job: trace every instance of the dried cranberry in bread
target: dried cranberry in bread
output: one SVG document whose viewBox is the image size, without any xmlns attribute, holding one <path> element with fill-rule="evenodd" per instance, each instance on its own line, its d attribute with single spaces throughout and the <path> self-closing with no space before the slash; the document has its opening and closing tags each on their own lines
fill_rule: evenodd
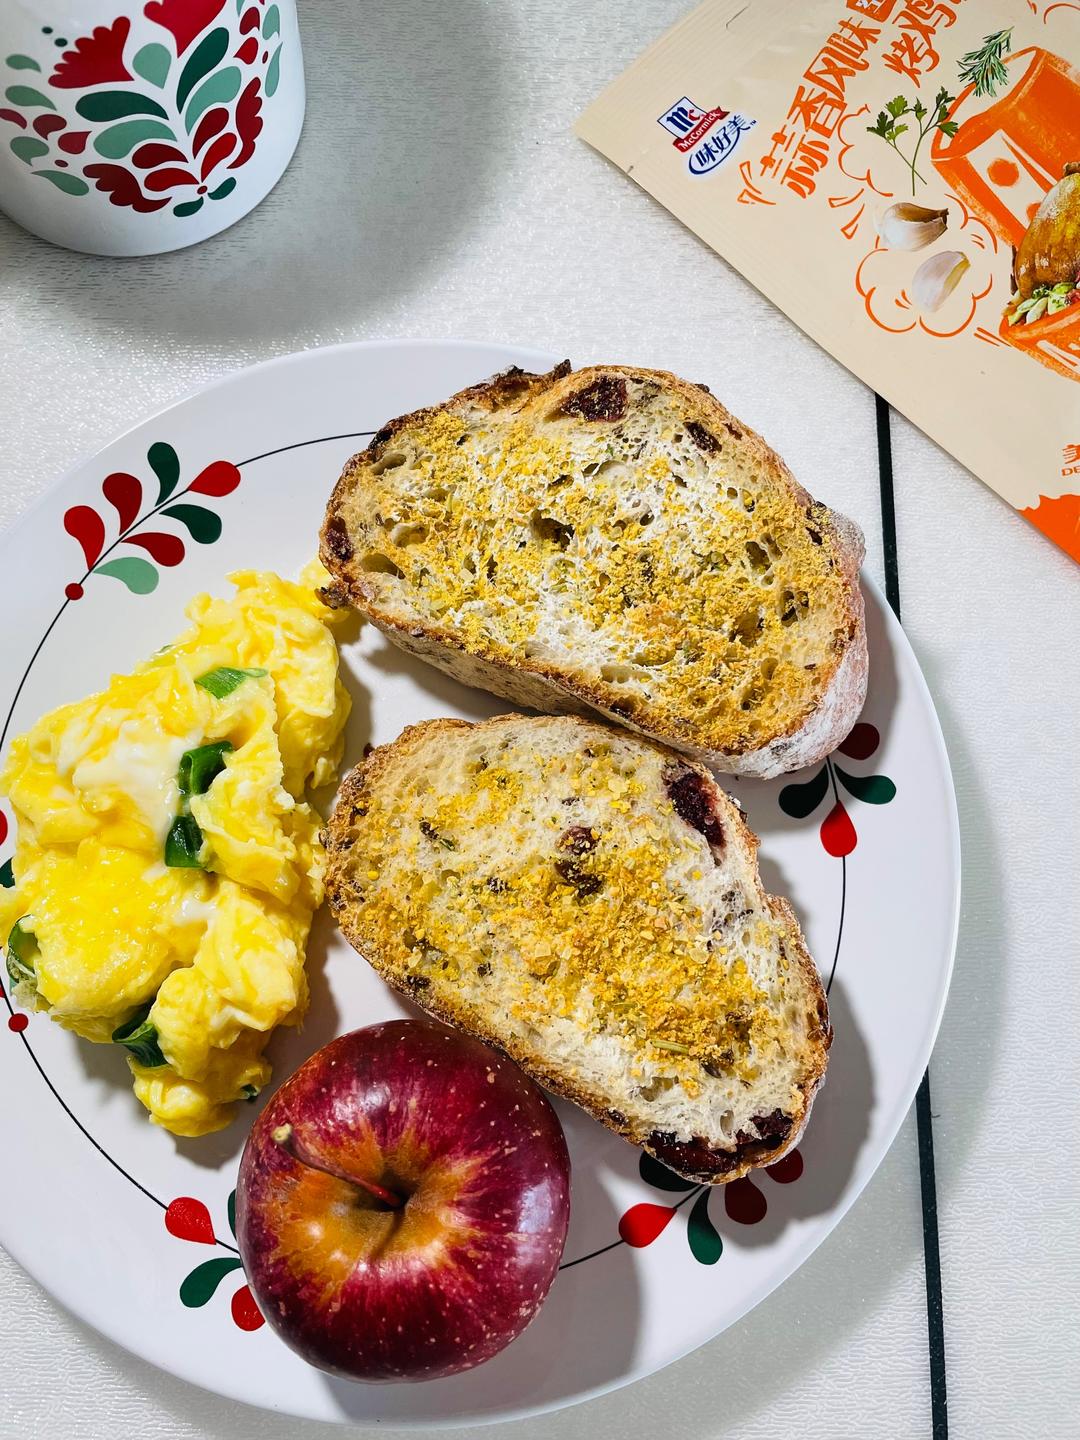
<svg viewBox="0 0 1080 1440">
<path fill-rule="evenodd" d="M 346 467 L 329 504 L 322 532 L 321 557 L 335 578 L 328 598 L 355 606 L 400 646 L 465 681 L 542 711 L 596 711 L 732 774 L 769 776 L 805 766 L 829 752 L 849 731 L 864 703 L 867 665 L 863 605 L 857 579 L 864 546 L 856 525 L 811 499 L 772 450 L 705 390 L 664 372 L 603 365 L 572 373 L 566 363 L 543 376 L 514 371 L 386 426 Z"/>
<path fill-rule="evenodd" d="M 345 780 L 328 827 L 326 893 L 346 937 L 388 982 L 436 1016 L 502 1048 L 534 1078 L 689 1178 L 716 1184 L 775 1160 L 797 1142 L 824 1074 L 831 1037 L 825 995 L 790 905 L 764 892 L 756 865 L 757 842 L 738 810 L 704 768 L 653 742 L 576 717 L 505 717 L 478 724 L 440 719 L 407 729 L 393 744 L 377 749 Z"/>
</svg>

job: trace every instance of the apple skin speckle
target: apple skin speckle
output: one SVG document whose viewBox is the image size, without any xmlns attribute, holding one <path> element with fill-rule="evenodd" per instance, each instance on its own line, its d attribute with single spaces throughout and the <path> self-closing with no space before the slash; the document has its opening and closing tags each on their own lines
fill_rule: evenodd
<svg viewBox="0 0 1080 1440">
<path fill-rule="evenodd" d="M 254 1126 L 241 1162 L 237 1196 L 237 1238 L 250 1285 L 271 1326 L 305 1359 L 326 1371 L 362 1380 L 417 1380 L 452 1375 L 490 1359 L 520 1334 L 545 1300 L 561 1259 L 569 1218 L 571 1166 L 559 1120 L 539 1088 L 482 1043 L 430 1021 L 405 1020 L 376 1025 L 339 1038 L 310 1058 L 272 1097 Z M 274 1129 L 291 1124 L 308 1160 L 335 1173 L 303 1163 L 272 1139 Z M 400 1208 L 391 1209 L 344 1175 L 375 1184 L 405 1198 Z"/>
</svg>

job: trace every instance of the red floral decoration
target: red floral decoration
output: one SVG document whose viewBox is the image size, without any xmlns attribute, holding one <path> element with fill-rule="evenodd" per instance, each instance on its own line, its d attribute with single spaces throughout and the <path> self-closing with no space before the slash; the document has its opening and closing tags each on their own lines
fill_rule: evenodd
<svg viewBox="0 0 1080 1440">
<path fill-rule="evenodd" d="M 678 1210 L 690 1201 L 694 1202 L 687 1216 L 687 1240 L 691 1253 L 700 1264 L 714 1265 L 723 1255 L 723 1241 L 709 1215 L 709 1201 L 717 1190 L 722 1190 L 725 1210 L 729 1219 L 744 1225 L 753 1225 L 764 1219 L 768 1208 L 767 1199 L 748 1177 L 717 1187 L 696 1184 L 676 1174 L 643 1151 L 638 1165 L 641 1178 L 654 1188 L 671 1193 L 681 1193 L 684 1197 L 669 1206 L 640 1201 L 624 1213 L 619 1222 L 619 1234 L 622 1241 L 633 1248 L 643 1248 L 653 1243 L 664 1231 Z M 780 1185 L 797 1181 L 803 1172 L 803 1158 L 797 1149 L 766 1168 L 765 1173 Z"/>
<path fill-rule="evenodd" d="M 48 83 L 55 88 L 77 89 L 104 83 L 125 81 L 133 78 L 124 61 L 124 50 L 130 30 L 130 20 L 122 15 L 110 26 L 96 27 L 89 36 L 77 39 L 72 48 L 64 52 L 51 75 Z"/>
<path fill-rule="evenodd" d="M 225 0 L 149 0 L 143 12 L 147 19 L 159 24 L 172 33 L 175 41 L 178 56 L 182 56 L 195 38 L 199 36 L 224 7 Z"/>
<path fill-rule="evenodd" d="M 890 803 L 897 793 L 895 783 L 886 775 L 856 775 L 844 769 L 830 756 L 810 781 L 791 782 L 781 790 L 777 802 L 784 813 L 795 819 L 807 819 L 828 795 L 831 789 L 834 802 L 821 824 L 819 834 L 824 849 L 835 858 L 844 858 L 856 848 L 858 838 L 853 822 L 839 795 L 837 783 L 856 799 L 866 804 L 879 805 Z M 875 753 L 880 743 L 880 734 L 872 724 L 859 722 L 837 748 L 839 754 L 863 762 Z"/>
<path fill-rule="evenodd" d="M 226 1278 L 242 1269 L 242 1262 L 234 1246 L 219 1239 L 215 1234 L 212 1219 L 206 1206 L 196 1198 L 184 1196 L 173 1200 L 165 1210 L 165 1227 L 171 1235 L 186 1242 L 211 1246 L 228 1252 L 200 1263 L 184 1278 L 179 1291 L 181 1303 L 188 1309 L 198 1309 L 208 1304 Z M 248 1286 L 244 1284 L 231 1295 L 230 1314 L 239 1329 L 250 1332 L 259 1329 L 265 1322 Z M 234 1189 L 227 1202 L 227 1221 L 234 1240 L 236 1235 L 236 1193 Z"/>
<path fill-rule="evenodd" d="M 185 488 L 177 491 L 181 476 L 180 460 L 174 448 L 163 441 L 150 445 L 146 458 L 157 482 L 157 502 L 150 506 L 143 482 L 134 473 L 112 472 L 102 483 L 102 495 L 116 513 L 116 524 L 107 526 L 99 511 L 86 503 L 70 507 L 64 514 L 64 529 L 80 544 L 87 571 L 79 581 L 71 582 L 64 591 L 69 601 L 83 598 L 85 582 L 92 573 L 120 580 L 133 595 L 149 594 L 158 586 L 158 567 L 171 568 L 183 562 L 186 552 L 184 539 L 169 530 L 146 530 L 143 523 L 157 516 L 178 523 L 196 544 L 211 545 L 221 537 L 221 517 L 203 505 L 184 502 L 185 495 L 219 499 L 231 494 L 241 482 L 240 470 L 231 462 L 219 459 L 205 466 Z M 122 548 L 118 557 L 109 558 L 118 547 L 133 547 L 143 553 L 134 556 Z M 114 528 L 118 531 L 116 540 L 106 547 L 108 532 Z"/>
</svg>

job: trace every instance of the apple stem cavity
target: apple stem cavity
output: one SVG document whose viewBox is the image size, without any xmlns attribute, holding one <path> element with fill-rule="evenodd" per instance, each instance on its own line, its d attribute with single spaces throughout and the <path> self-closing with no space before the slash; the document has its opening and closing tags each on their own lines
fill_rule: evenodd
<svg viewBox="0 0 1080 1440">
<path fill-rule="evenodd" d="M 365 1191 L 387 1208 L 393 1210 L 400 1210 L 406 1202 L 403 1197 L 376 1182 L 349 1173 L 334 1164 L 315 1158 L 296 1134 L 292 1125 L 285 1123 L 274 1128 L 271 1133 L 272 1140 L 305 1167 L 324 1173 Z"/>
</svg>

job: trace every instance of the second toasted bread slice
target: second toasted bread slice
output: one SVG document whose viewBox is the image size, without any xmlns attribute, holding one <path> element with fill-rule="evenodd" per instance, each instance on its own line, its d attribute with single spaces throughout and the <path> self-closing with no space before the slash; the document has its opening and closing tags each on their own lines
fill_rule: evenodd
<svg viewBox="0 0 1080 1440">
<path fill-rule="evenodd" d="M 654 743 L 579 718 L 508 716 L 476 725 L 445 719 L 410 728 L 351 773 L 341 790 L 328 830 L 327 897 L 348 939 L 388 982 L 432 1013 L 500 1047 L 537 1079 L 685 1176 L 714 1184 L 775 1160 L 798 1141 L 825 1070 L 831 1034 L 823 989 L 790 905 L 764 892 L 756 865 L 757 840 L 705 769 Z"/>
<path fill-rule="evenodd" d="M 833 749 L 852 726 L 864 701 L 867 665 L 863 607 L 857 575 L 864 548 L 858 527 L 810 498 L 771 449 L 703 389 L 663 372 L 605 365 L 571 373 L 566 364 L 543 376 L 512 372 L 386 426 L 346 468 L 331 498 L 322 533 L 321 557 L 336 579 L 328 598 L 356 606 L 398 644 L 465 681 L 540 710 L 594 710 L 728 772 L 768 777 L 809 764 Z"/>
</svg>

